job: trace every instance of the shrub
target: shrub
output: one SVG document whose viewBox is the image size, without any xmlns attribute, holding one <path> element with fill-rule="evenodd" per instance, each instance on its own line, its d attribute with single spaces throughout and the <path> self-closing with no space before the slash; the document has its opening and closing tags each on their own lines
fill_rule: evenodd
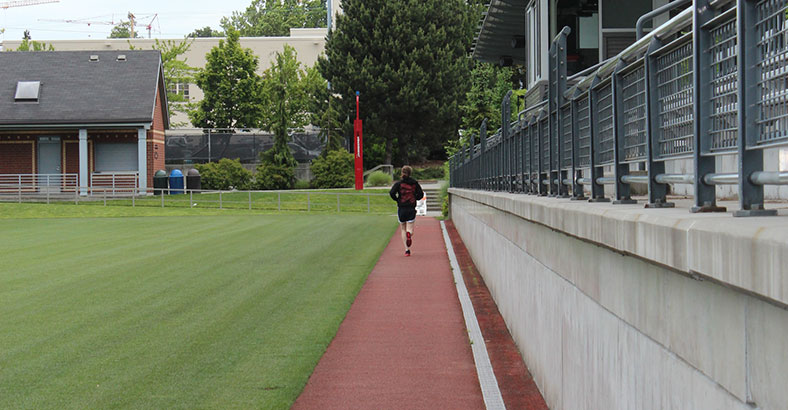
<svg viewBox="0 0 788 410">
<path fill-rule="evenodd" d="M 441 165 L 441 166 L 428 167 L 424 168 L 414 168 L 411 176 L 415 179 L 420 181 L 423 180 L 441 180 L 446 179 L 447 172 L 446 174 L 445 166 Z M 394 179 L 401 179 L 401 168 L 394 169 Z M 448 165 L 448 162 L 444 163 Z"/>
<path fill-rule="evenodd" d="M 441 201 L 441 206 L 442 214 L 443 218 L 447 218 L 449 213 L 449 200 L 448 193 L 449 183 L 444 182 L 441 186 L 439 193 Z"/>
<path fill-rule="evenodd" d="M 339 149 L 328 152 L 327 155 L 319 157 L 313 160 L 311 164 L 311 170 L 313 175 L 312 186 L 319 189 L 352 187 L 354 184 L 354 158 L 352 154 L 343 149 Z"/>
<path fill-rule="evenodd" d="M 392 184 L 392 176 L 384 172 L 380 171 L 373 171 L 367 178 L 367 185 L 376 187 L 381 186 L 388 186 Z"/>
<path fill-rule="evenodd" d="M 306 180 L 296 180 L 294 187 L 294 189 L 301 190 L 309 189 L 311 186 L 310 181 Z"/>
<path fill-rule="evenodd" d="M 294 167 L 286 165 L 282 165 L 271 162 L 264 162 L 257 166 L 257 173 L 255 176 L 255 185 L 257 189 L 266 190 L 280 190 L 293 188 L 295 184 L 295 176 Z"/>
<path fill-rule="evenodd" d="M 233 189 L 245 190 L 251 188 L 252 177 L 252 173 L 244 168 L 238 159 L 233 160 L 224 158 L 217 162 L 211 162 L 204 164 L 196 164 L 195 167 L 200 173 L 201 177 L 201 184 L 204 189 L 209 189 L 226 190 Z"/>
</svg>

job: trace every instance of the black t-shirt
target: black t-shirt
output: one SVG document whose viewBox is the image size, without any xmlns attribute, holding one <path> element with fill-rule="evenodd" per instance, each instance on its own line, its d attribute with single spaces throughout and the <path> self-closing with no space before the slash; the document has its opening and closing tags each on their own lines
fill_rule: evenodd
<svg viewBox="0 0 788 410">
<path fill-rule="evenodd" d="M 394 184 L 390 191 L 391 198 L 396 201 L 399 207 L 416 208 L 416 202 L 424 197 L 424 194 L 422 188 L 416 180 L 410 177 L 406 177 Z"/>
</svg>

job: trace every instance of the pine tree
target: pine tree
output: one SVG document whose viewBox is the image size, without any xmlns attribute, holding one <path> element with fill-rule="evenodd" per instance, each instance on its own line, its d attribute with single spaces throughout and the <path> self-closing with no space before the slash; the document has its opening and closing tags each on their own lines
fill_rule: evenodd
<svg viewBox="0 0 788 410">
<path fill-rule="evenodd" d="M 460 123 L 460 106 L 465 98 L 470 63 L 466 55 L 473 33 L 473 24 L 478 18 L 464 0 L 344 0 L 342 4 L 343 14 L 336 17 L 337 29 L 329 33 L 326 48 L 326 57 L 319 60 L 319 69 L 342 99 L 340 112 L 342 118 L 355 118 L 355 90 L 361 93 L 361 111 L 364 122 L 365 146 L 380 144 L 384 146 L 386 162 L 390 163 L 396 154 L 398 164 L 425 157 L 431 152 L 441 152 L 446 139 L 455 137 Z"/>
<path fill-rule="evenodd" d="M 239 32 L 230 29 L 224 39 L 206 55 L 206 66 L 195 75 L 195 81 L 204 94 L 203 100 L 199 102 L 197 109 L 188 114 L 193 125 L 204 128 L 250 128 L 259 126 L 263 117 L 263 106 L 261 102 L 262 82 L 256 71 L 258 67 L 258 59 L 250 49 L 242 48 L 239 43 Z"/>
</svg>

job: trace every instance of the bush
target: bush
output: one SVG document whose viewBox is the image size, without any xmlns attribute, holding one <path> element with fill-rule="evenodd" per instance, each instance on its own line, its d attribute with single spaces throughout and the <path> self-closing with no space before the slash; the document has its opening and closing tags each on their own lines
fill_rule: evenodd
<svg viewBox="0 0 788 410">
<path fill-rule="evenodd" d="M 204 164 L 196 164 L 195 167 L 200 173 L 201 177 L 201 186 L 205 189 L 212 189 L 223 190 L 236 189 L 243 190 L 250 189 L 252 184 L 252 173 L 243 167 L 238 159 L 233 160 L 224 158 L 218 162 L 211 162 Z"/>
<path fill-rule="evenodd" d="M 441 201 L 441 206 L 442 214 L 443 218 L 447 218 L 449 213 L 449 200 L 448 193 L 449 183 L 443 183 L 440 189 L 439 194 Z"/>
<path fill-rule="evenodd" d="M 414 168 L 411 176 L 415 179 L 420 181 L 423 180 L 442 180 L 446 179 L 447 174 L 443 165 L 442 166 L 438 166 L 422 168 Z M 394 179 L 401 179 L 401 168 L 394 169 Z M 448 165 L 448 162 L 444 163 Z"/>
<path fill-rule="evenodd" d="M 313 160 L 311 164 L 311 171 L 313 175 L 312 186 L 320 189 L 353 187 L 354 183 L 354 155 L 342 149 L 328 151 L 327 155 L 319 157 Z"/>
<path fill-rule="evenodd" d="M 295 183 L 294 189 L 298 190 L 302 190 L 309 189 L 311 186 L 310 181 L 306 180 L 297 180 Z"/>
<path fill-rule="evenodd" d="M 392 184 L 392 176 L 384 172 L 380 171 L 373 171 L 367 178 L 366 184 L 369 186 L 379 187 L 380 186 L 388 186 Z"/>
<path fill-rule="evenodd" d="M 255 176 L 255 185 L 257 189 L 266 190 L 281 190 L 294 188 L 295 182 L 295 174 L 294 167 L 286 165 L 282 165 L 271 162 L 264 162 L 257 166 L 257 173 Z"/>
</svg>

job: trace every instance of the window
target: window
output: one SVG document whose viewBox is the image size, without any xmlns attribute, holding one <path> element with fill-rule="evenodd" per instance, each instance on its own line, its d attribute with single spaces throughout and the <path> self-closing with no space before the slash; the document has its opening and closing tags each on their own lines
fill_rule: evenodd
<svg viewBox="0 0 788 410">
<path fill-rule="evenodd" d="M 542 78 L 542 63 L 541 46 L 542 40 L 540 0 L 535 0 L 530 3 L 526 10 L 526 46 L 527 72 L 529 87 Z"/>
<path fill-rule="evenodd" d="M 15 101 L 20 102 L 38 102 L 39 97 L 40 85 L 40 81 L 18 81 L 15 96 Z"/>
<path fill-rule="evenodd" d="M 169 85 L 168 93 L 173 94 L 182 95 L 188 102 L 189 98 L 189 83 L 183 82 L 177 82 Z"/>
</svg>

